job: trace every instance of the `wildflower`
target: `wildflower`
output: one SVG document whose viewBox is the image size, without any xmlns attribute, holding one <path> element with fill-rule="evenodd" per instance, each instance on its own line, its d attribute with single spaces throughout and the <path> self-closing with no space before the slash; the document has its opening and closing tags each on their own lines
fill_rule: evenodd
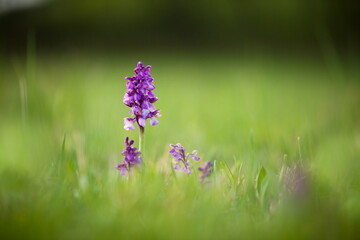
<svg viewBox="0 0 360 240">
<path fill-rule="evenodd" d="M 290 167 L 286 167 L 285 174 L 283 181 L 284 186 L 287 191 L 293 196 L 297 199 L 303 199 L 309 196 L 309 195 L 311 191 L 309 184 L 308 177 L 306 171 L 300 166 L 295 165 L 295 166 Z"/>
<path fill-rule="evenodd" d="M 201 159 L 197 156 L 197 151 L 195 150 L 190 153 L 187 154 L 185 153 L 186 149 L 179 143 L 176 144 L 170 144 L 171 150 L 168 152 L 174 157 L 173 161 L 175 161 L 174 169 L 176 170 L 180 170 L 181 168 L 186 174 L 190 174 L 191 172 L 191 167 L 189 159 L 191 157 L 193 160 L 198 161 Z M 181 163 L 185 166 L 182 168 Z"/>
<path fill-rule="evenodd" d="M 129 113 L 133 117 L 124 118 L 124 130 L 131 130 L 135 129 L 134 124 L 136 121 L 141 130 L 146 126 L 146 120 L 150 117 L 150 124 L 153 126 L 159 123 L 156 118 L 160 116 L 160 110 L 156 109 L 153 104 L 159 99 L 152 92 L 155 88 L 153 83 L 154 79 L 152 77 L 150 73 L 151 66 L 143 66 L 142 62 L 138 62 L 137 66 L 134 70 L 136 74 L 132 77 L 126 77 L 127 83 L 126 82 L 127 90 L 124 96 L 123 103 L 131 108 Z"/>
<path fill-rule="evenodd" d="M 129 142 L 129 137 L 126 137 L 125 142 L 125 146 L 126 146 L 122 154 L 125 158 L 123 163 L 116 165 L 116 169 L 120 170 L 121 175 L 125 175 L 126 173 L 127 172 L 135 166 L 141 163 L 141 156 L 140 158 L 141 152 L 137 151 L 137 148 L 132 146 L 134 144 L 134 140 L 130 140 Z"/>
<path fill-rule="evenodd" d="M 207 161 L 203 167 L 200 167 L 197 169 L 203 173 L 200 175 L 201 180 L 204 181 L 205 181 L 206 178 L 209 177 L 212 172 L 213 168 L 213 164 L 209 161 L 208 162 Z"/>
</svg>

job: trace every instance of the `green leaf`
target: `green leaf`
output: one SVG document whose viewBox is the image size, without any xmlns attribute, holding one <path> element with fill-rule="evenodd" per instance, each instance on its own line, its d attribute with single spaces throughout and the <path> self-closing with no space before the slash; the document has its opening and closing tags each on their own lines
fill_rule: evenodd
<svg viewBox="0 0 360 240">
<path fill-rule="evenodd" d="M 234 183 L 235 179 L 234 176 L 231 171 L 229 167 L 226 162 L 227 161 L 222 161 L 220 162 L 221 166 L 225 172 L 228 177 L 230 182 L 233 183 Z"/>
<path fill-rule="evenodd" d="M 267 173 L 264 167 L 263 166 L 260 170 L 258 176 L 257 174 L 256 183 L 256 187 L 259 194 L 261 190 L 261 186 Z"/>
</svg>

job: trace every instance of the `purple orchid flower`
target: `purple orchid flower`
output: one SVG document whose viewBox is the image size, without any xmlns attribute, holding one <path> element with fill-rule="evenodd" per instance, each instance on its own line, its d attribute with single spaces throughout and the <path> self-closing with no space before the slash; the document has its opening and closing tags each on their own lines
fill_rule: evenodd
<svg viewBox="0 0 360 240">
<path fill-rule="evenodd" d="M 122 175 L 126 175 L 126 173 L 132 169 L 132 168 L 141 163 L 141 156 L 140 158 L 141 152 L 137 151 L 137 148 L 132 146 L 134 144 L 134 140 L 130 140 L 129 142 L 129 137 L 126 137 L 125 142 L 125 146 L 126 146 L 122 154 L 124 157 L 124 162 L 119 164 L 117 164 L 115 168 L 119 170 L 121 174 Z"/>
<path fill-rule="evenodd" d="M 174 167 L 175 170 L 180 170 L 181 168 L 187 174 L 191 174 L 191 167 L 189 159 L 191 157 L 193 160 L 198 161 L 201 159 L 197 156 L 197 151 L 195 150 L 190 153 L 187 154 L 185 153 L 186 149 L 179 143 L 175 144 L 170 144 L 171 150 L 168 152 L 174 157 L 173 160 L 175 162 Z M 184 167 L 181 166 L 181 162 L 184 166 Z"/>
<path fill-rule="evenodd" d="M 211 174 L 213 170 L 213 165 L 209 160 L 208 163 L 207 161 L 203 167 L 199 167 L 198 170 L 202 172 L 202 174 L 200 176 L 201 181 L 205 181 L 207 177 L 209 177 Z"/>
<path fill-rule="evenodd" d="M 131 108 L 129 113 L 133 116 L 128 118 L 124 118 L 124 130 L 131 130 L 135 129 L 134 122 L 137 122 L 140 128 L 143 129 L 146 125 L 146 120 L 150 117 L 150 124 L 153 126 L 159 123 L 156 118 L 160 116 L 160 110 L 156 109 L 153 104 L 159 99 L 152 92 L 155 88 L 153 83 L 154 79 L 152 77 L 150 73 L 151 66 L 143 66 L 142 62 L 138 62 L 137 66 L 134 70 L 136 74 L 132 77 L 126 77 L 127 83 L 126 82 L 127 90 L 124 96 L 123 103 Z"/>
</svg>

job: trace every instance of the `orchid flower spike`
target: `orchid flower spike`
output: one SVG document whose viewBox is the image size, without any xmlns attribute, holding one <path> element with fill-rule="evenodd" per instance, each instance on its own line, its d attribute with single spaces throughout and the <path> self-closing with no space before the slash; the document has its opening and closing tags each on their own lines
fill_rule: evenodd
<svg viewBox="0 0 360 240">
<path fill-rule="evenodd" d="M 201 159 L 197 156 L 197 152 L 198 151 L 194 150 L 190 153 L 185 154 L 186 149 L 179 143 L 175 144 L 170 144 L 171 151 L 170 149 L 169 153 L 173 156 L 173 161 L 175 162 L 174 167 L 175 170 L 178 170 L 182 168 L 182 169 L 185 173 L 190 174 L 191 172 L 191 165 L 189 160 L 191 158 L 196 161 L 198 161 Z M 183 166 L 183 167 L 181 166 L 182 164 Z"/>
<path fill-rule="evenodd" d="M 117 164 L 115 168 L 119 170 L 121 175 L 124 175 L 137 165 L 139 165 L 141 162 L 141 156 L 140 158 L 141 152 L 137 151 L 137 148 L 132 146 L 134 144 L 134 140 L 130 140 L 129 142 L 129 137 L 126 137 L 125 142 L 125 148 L 122 153 L 123 157 L 124 155 L 124 160 L 122 163 L 118 164 Z"/>
<path fill-rule="evenodd" d="M 127 90 L 124 96 L 123 103 L 130 108 L 129 114 L 133 115 L 130 117 L 124 118 L 124 130 L 131 130 L 135 129 L 134 123 L 136 122 L 140 128 L 145 128 L 147 119 L 150 119 L 150 124 L 153 126 L 159 123 L 156 118 L 160 116 L 160 110 L 155 108 L 153 104 L 159 99 L 152 92 L 155 88 L 154 83 L 153 85 L 154 80 L 150 73 L 151 66 L 143 66 L 142 62 L 138 62 L 137 67 L 133 70 L 136 74 L 132 77 L 126 77 L 127 82 L 126 84 Z"/>
</svg>

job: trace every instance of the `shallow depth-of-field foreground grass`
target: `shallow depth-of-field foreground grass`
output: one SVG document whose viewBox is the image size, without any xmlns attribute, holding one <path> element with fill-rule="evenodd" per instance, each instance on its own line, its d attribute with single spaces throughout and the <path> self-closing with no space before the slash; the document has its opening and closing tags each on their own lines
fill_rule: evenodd
<svg viewBox="0 0 360 240">
<path fill-rule="evenodd" d="M 313 239 L 357 237 L 360 220 L 359 164 L 360 156 L 360 87 L 358 70 L 351 64 L 335 65 L 320 59 L 253 56 L 240 56 L 220 54 L 108 54 L 84 54 L 73 53 L 29 54 L 27 59 L 17 56 L 1 60 L 0 79 L 0 238 L 69 239 L 117 238 L 140 239 L 226 239 L 283 237 L 288 239 L 305 237 Z M 159 99 L 155 106 L 161 110 L 160 124 L 153 127 L 146 125 L 144 165 L 127 176 L 121 176 L 114 166 L 122 161 L 123 140 L 127 135 L 138 144 L 138 130 L 124 131 L 123 120 L 129 109 L 122 102 L 125 89 L 125 76 L 131 76 L 138 60 L 153 66 L 152 73 L 157 88 L 154 92 Z M 172 171 L 169 143 L 179 143 L 189 150 L 197 149 L 201 158 L 200 163 L 194 163 L 194 174 L 190 175 Z M 215 162 L 215 169 L 208 183 L 200 183 L 197 167 L 209 160 Z"/>
</svg>

